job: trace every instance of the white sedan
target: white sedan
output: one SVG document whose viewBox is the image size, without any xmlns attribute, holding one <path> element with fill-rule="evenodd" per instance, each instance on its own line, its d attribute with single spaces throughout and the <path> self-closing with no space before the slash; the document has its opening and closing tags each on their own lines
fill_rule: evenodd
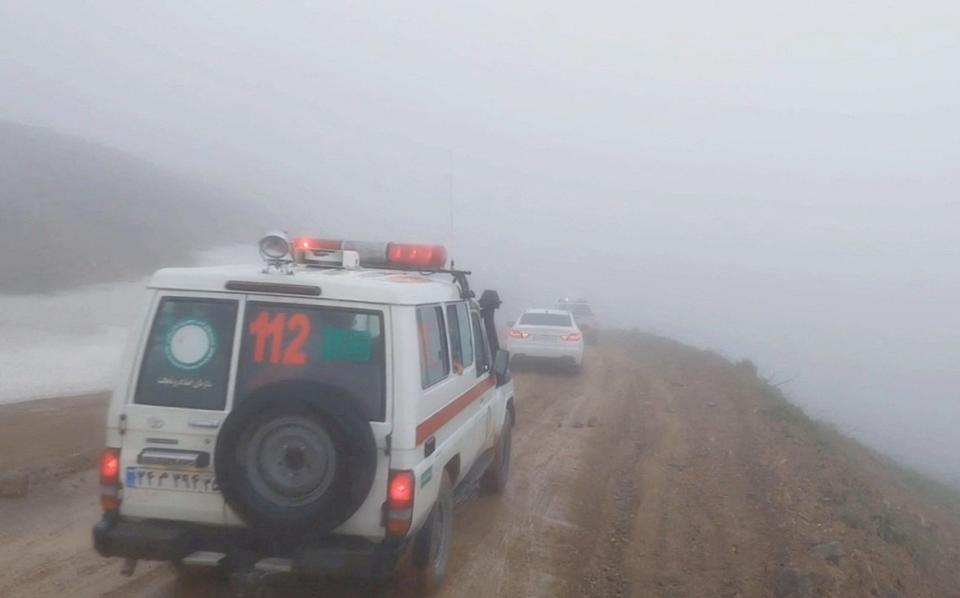
<svg viewBox="0 0 960 598">
<path fill-rule="evenodd" d="M 507 347 L 513 357 L 563 361 L 578 367 L 582 366 L 584 347 L 583 335 L 569 312 L 552 309 L 531 309 L 525 311 L 507 333 Z"/>
</svg>

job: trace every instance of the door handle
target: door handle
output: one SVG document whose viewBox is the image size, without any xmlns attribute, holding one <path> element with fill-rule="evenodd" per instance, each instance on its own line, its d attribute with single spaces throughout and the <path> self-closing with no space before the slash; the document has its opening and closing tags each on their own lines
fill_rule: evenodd
<svg viewBox="0 0 960 598">
<path fill-rule="evenodd" d="M 188 426 L 192 427 L 210 429 L 214 429 L 218 428 L 220 424 L 219 420 L 188 420 Z"/>
</svg>

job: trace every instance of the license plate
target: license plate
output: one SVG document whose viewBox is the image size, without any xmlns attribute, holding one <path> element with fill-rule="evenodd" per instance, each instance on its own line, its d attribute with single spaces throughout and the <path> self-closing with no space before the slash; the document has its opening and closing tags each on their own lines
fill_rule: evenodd
<svg viewBox="0 0 960 598">
<path fill-rule="evenodd" d="M 137 467 L 127 467 L 125 481 L 127 487 L 157 490 L 204 493 L 219 493 L 219 489 L 214 475 L 209 473 L 198 473 L 186 471 L 178 471 L 163 469 L 156 469 Z"/>
<path fill-rule="evenodd" d="M 556 342 L 557 337 L 550 335 L 531 335 L 531 339 L 538 342 Z"/>
</svg>

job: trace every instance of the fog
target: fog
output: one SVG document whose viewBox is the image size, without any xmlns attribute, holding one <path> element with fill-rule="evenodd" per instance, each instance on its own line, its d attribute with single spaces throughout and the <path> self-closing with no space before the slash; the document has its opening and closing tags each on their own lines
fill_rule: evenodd
<svg viewBox="0 0 960 598">
<path fill-rule="evenodd" d="M 960 257 L 955 230 L 960 222 L 960 75 L 960 8 L 954 3 L 809 2 L 790 6 L 759 2 L 658 4 L 537 2 L 273 3 L 0 2 L 0 118 L 82 136 L 211 181 L 243 200 L 270 205 L 278 217 L 266 227 L 352 238 L 441 241 L 449 245 L 458 265 L 475 271 L 478 286 L 497 286 L 510 314 L 570 294 L 590 297 L 606 326 L 651 330 L 737 358 L 751 357 L 800 404 L 871 444 L 938 475 L 960 481 L 957 340 L 960 336 Z M 114 343 L 116 335 L 102 322 L 90 342 Z"/>
</svg>

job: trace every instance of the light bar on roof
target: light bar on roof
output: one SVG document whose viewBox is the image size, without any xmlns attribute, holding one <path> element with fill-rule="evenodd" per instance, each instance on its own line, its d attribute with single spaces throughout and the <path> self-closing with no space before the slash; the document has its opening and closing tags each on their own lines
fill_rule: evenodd
<svg viewBox="0 0 960 598">
<path fill-rule="evenodd" d="M 421 267 L 429 269 L 441 269 L 445 267 L 447 259 L 447 255 L 445 247 L 441 245 L 422 245 L 389 243 L 387 253 L 387 260 L 392 265 L 400 265 L 410 267 Z"/>
<path fill-rule="evenodd" d="M 342 242 L 338 240 L 327 240 L 302 237 L 294 239 L 293 244 L 294 249 L 301 250 L 340 250 Z"/>
<path fill-rule="evenodd" d="M 361 266 L 418 270 L 440 270 L 445 268 L 447 260 L 447 252 L 445 246 L 433 244 L 417 244 L 373 242 L 320 239 L 308 237 L 295 238 L 292 244 L 296 262 L 319 265 L 328 261 L 331 253 L 339 251 L 353 251 L 357 252 Z"/>
<path fill-rule="evenodd" d="M 354 241 L 344 241 L 342 249 L 356 251 L 359 257 L 360 265 L 364 267 L 384 267 L 388 265 L 387 256 L 387 249 L 388 243 L 376 242 Z"/>
</svg>

